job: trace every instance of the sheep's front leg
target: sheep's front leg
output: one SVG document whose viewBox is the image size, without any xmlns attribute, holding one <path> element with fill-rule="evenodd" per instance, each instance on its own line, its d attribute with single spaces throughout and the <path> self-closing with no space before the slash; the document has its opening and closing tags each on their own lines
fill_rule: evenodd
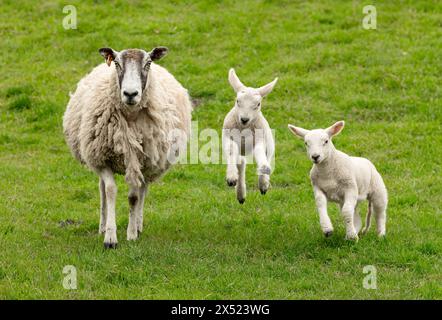
<svg viewBox="0 0 442 320">
<path fill-rule="evenodd" d="M 130 208 L 129 217 L 129 221 L 127 231 L 127 240 L 136 240 L 138 237 L 138 232 L 137 217 L 139 212 L 138 207 L 139 209 L 140 197 L 140 188 L 136 187 L 130 186 L 130 190 L 128 196 L 128 200 Z"/>
<path fill-rule="evenodd" d="M 236 185 L 238 181 L 238 169 L 237 165 L 240 164 L 239 148 L 235 141 L 234 141 L 228 136 L 223 136 L 223 147 L 227 160 L 227 164 L 226 181 L 228 185 L 232 187 Z"/>
<path fill-rule="evenodd" d="M 147 190 L 147 184 L 143 184 L 140 189 L 140 197 L 138 209 L 137 218 L 137 226 L 138 236 L 143 230 L 143 214 L 145 197 Z"/>
<path fill-rule="evenodd" d="M 239 175 L 238 182 L 236 188 L 237 194 L 237 198 L 240 204 L 242 204 L 245 202 L 246 194 L 246 180 L 245 176 L 246 170 L 246 161 L 245 157 L 240 157 L 240 163 L 236 166 L 238 167 Z"/>
<path fill-rule="evenodd" d="M 266 154 L 266 149 L 264 143 L 257 143 L 254 148 L 254 154 L 258 169 L 258 184 L 261 194 L 265 195 L 270 185 L 270 177 L 271 169 Z"/>
<path fill-rule="evenodd" d="M 354 221 L 354 216 L 355 210 L 357 203 L 357 196 L 349 195 L 347 195 L 341 209 L 342 215 L 343 215 L 346 226 L 346 239 L 349 240 L 353 240 L 357 241 L 359 240 L 358 235 L 355 228 Z"/>
<path fill-rule="evenodd" d="M 106 201 L 106 196 L 104 180 L 100 177 L 99 180 L 100 201 L 100 216 L 99 233 L 101 234 L 105 233 L 106 227 L 107 212 Z"/>
<path fill-rule="evenodd" d="M 327 237 L 331 236 L 333 232 L 333 227 L 327 211 L 327 200 L 326 196 L 319 188 L 315 187 L 314 188 L 314 193 L 316 205 L 319 216 L 320 224 L 323 234 Z"/>
<path fill-rule="evenodd" d="M 105 231 L 104 244 L 105 248 L 116 248 L 118 242 L 117 240 L 115 214 L 115 207 L 117 191 L 117 187 L 114 178 L 113 172 L 109 169 L 105 168 L 100 173 L 100 178 L 104 181 L 104 186 L 106 202 L 106 210 L 107 214 Z"/>
</svg>

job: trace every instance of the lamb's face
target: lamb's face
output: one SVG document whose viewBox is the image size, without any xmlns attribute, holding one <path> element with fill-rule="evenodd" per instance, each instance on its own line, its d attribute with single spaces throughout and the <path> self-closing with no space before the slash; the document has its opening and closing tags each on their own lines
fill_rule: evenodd
<svg viewBox="0 0 442 320">
<path fill-rule="evenodd" d="M 317 130 L 312 130 L 307 133 L 304 138 L 304 141 L 309 159 L 314 163 L 318 164 L 327 159 L 329 155 L 332 150 L 332 143 L 330 138 L 326 131 L 322 129 L 315 129 Z"/>
<path fill-rule="evenodd" d="M 291 132 L 297 136 L 303 139 L 306 147 L 308 156 L 311 161 L 316 164 L 319 164 L 327 159 L 334 150 L 334 147 L 331 138 L 336 135 L 340 133 L 344 126 L 344 121 L 340 121 L 326 129 L 322 129 L 308 130 L 298 127 L 289 124 L 288 126 Z"/>
<path fill-rule="evenodd" d="M 235 106 L 237 110 L 238 123 L 243 126 L 245 126 L 254 121 L 261 111 L 261 103 L 262 97 L 256 89 L 250 88 L 245 88 L 238 92 L 236 101 Z"/>
<path fill-rule="evenodd" d="M 234 108 L 237 110 L 238 122 L 241 126 L 247 126 L 255 120 L 261 111 L 261 102 L 263 97 L 264 97 L 272 91 L 274 86 L 277 82 L 277 78 L 273 81 L 262 87 L 256 89 L 244 86 L 239 79 L 236 74 L 233 68 L 229 70 L 229 76 L 228 78 L 231 85 L 237 94 L 237 97 Z"/>
<path fill-rule="evenodd" d="M 118 78 L 118 83 L 120 91 L 120 98 L 123 103 L 129 106 L 137 106 L 140 102 L 148 80 L 149 71 L 152 61 L 158 60 L 167 53 L 167 48 L 161 47 L 157 48 L 154 48 L 150 53 L 140 49 L 129 49 L 118 52 L 110 48 L 102 48 L 99 51 L 105 58 L 108 65 L 110 66 L 112 61 L 114 62 Z"/>
</svg>

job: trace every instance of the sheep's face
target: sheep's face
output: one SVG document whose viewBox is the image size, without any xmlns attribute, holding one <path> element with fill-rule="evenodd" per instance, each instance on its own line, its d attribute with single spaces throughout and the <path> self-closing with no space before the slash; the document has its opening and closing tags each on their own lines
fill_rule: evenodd
<svg viewBox="0 0 442 320">
<path fill-rule="evenodd" d="M 334 151 L 334 147 L 332 141 L 332 137 L 340 133 L 344 126 L 344 121 L 339 121 L 330 127 L 326 129 L 322 129 L 308 130 L 290 125 L 288 126 L 292 133 L 299 137 L 303 139 L 305 144 L 308 156 L 311 161 L 316 164 L 319 164 L 329 158 L 330 154 Z"/>
<path fill-rule="evenodd" d="M 161 58 L 167 53 L 167 48 L 163 47 L 158 47 L 149 52 L 139 49 L 129 49 L 118 52 L 110 48 L 102 48 L 98 51 L 105 59 L 107 63 L 110 67 L 113 60 L 115 66 L 117 75 L 120 92 L 121 101 L 128 106 L 137 106 L 140 102 L 147 83 L 150 66 L 152 62 Z"/>
<path fill-rule="evenodd" d="M 245 87 L 241 82 L 237 76 L 233 68 L 229 72 L 229 81 L 231 85 L 237 94 L 237 96 L 234 108 L 237 110 L 237 120 L 240 125 L 244 127 L 252 123 L 258 116 L 261 112 L 261 102 L 264 97 L 271 92 L 273 88 L 277 81 L 277 78 L 270 83 L 262 87 L 255 89 L 256 88 Z"/>
</svg>

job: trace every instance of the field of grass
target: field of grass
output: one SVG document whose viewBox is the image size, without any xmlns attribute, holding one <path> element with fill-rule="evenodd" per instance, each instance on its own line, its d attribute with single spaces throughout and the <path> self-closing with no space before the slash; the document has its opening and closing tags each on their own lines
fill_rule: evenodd
<svg viewBox="0 0 442 320">
<path fill-rule="evenodd" d="M 163 298 L 252 299 L 442 299 L 442 129 L 442 3 L 434 1 L 374 1 L 377 11 L 377 30 L 363 30 L 362 25 L 364 1 L 97 1 L 67 1 L 77 8 L 78 21 L 77 30 L 65 30 L 62 25 L 64 1 L 0 1 L 0 298 L 7 299 L 154 299 Z M 122 177 L 118 177 L 119 193 L 117 203 L 118 249 L 105 251 L 98 231 L 99 213 L 98 178 L 73 159 L 64 141 L 61 120 L 69 95 L 83 75 L 103 61 L 97 49 L 108 45 L 117 50 L 132 47 L 149 49 L 159 45 L 170 47 L 169 55 L 159 62 L 175 75 L 199 104 L 192 116 L 200 128 L 221 129 L 223 118 L 233 104 L 234 94 L 227 81 L 227 70 L 233 66 L 245 84 L 260 86 L 279 76 L 279 82 L 263 104 L 263 112 L 276 133 L 276 158 L 271 190 L 264 197 L 259 194 L 254 166 L 248 166 L 248 199 L 242 207 L 236 200 L 234 191 L 224 184 L 225 165 L 176 165 L 161 181 L 151 186 L 145 207 L 145 230 L 138 242 L 130 243 L 125 240 L 128 217 L 127 188 Z M 321 234 L 308 175 L 311 164 L 305 154 L 303 143 L 293 137 L 287 129 L 288 122 L 308 128 L 325 127 L 340 119 L 346 120 L 346 127 L 334 144 L 349 154 L 367 157 L 375 163 L 385 180 L 390 198 L 386 239 L 378 241 L 374 229 L 356 244 L 344 241 L 344 225 L 337 209 L 331 204 L 329 210 L 336 231 L 328 240 Z M 62 285 L 64 265 L 73 265 L 77 268 L 78 290 L 65 290 Z M 377 290 L 363 289 L 363 267 L 371 264 L 377 268 Z"/>
</svg>

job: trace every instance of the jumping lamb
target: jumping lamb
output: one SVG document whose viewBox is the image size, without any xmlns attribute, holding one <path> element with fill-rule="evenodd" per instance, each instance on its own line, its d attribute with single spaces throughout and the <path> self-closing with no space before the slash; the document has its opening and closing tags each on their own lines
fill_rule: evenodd
<svg viewBox="0 0 442 320">
<path fill-rule="evenodd" d="M 99 232 L 104 234 L 104 247 L 116 249 L 117 243 L 115 208 L 117 189 L 113 174 L 124 174 L 130 189 L 128 199 L 130 207 L 129 222 L 127 230 L 127 240 L 136 240 L 143 229 L 143 204 L 148 184 L 156 180 L 170 168 L 174 158 L 186 144 L 190 129 L 192 106 L 186 89 L 164 68 L 152 62 L 164 57 L 169 49 L 163 47 L 157 47 L 149 52 L 139 49 L 129 49 L 118 52 L 110 48 L 100 48 L 99 52 L 107 62 L 96 67 L 78 83 L 77 89 L 71 97 L 63 118 L 63 125 L 66 141 L 76 159 L 94 171 L 99 175 L 99 185 L 101 209 Z"/>
<path fill-rule="evenodd" d="M 233 68 L 229 70 L 229 81 L 237 95 L 234 106 L 226 116 L 224 120 L 222 142 L 223 140 L 223 150 L 227 160 L 227 168 L 226 179 L 228 186 L 236 186 L 237 199 L 242 205 L 246 197 L 246 185 L 245 181 L 246 163 L 246 156 L 252 153 L 257 164 L 258 176 L 258 184 L 261 194 L 265 195 L 270 185 L 271 161 L 274 154 L 274 142 L 272 132 L 268 123 L 261 111 L 261 105 L 262 99 L 272 91 L 278 79 L 276 78 L 271 82 L 257 89 L 245 86 L 241 83 Z"/>
<path fill-rule="evenodd" d="M 326 129 L 308 130 L 291 125 L 287 125 L 292 133 L 304 140 L 308 156 L 314 164 L 310 174 L 312 184 L 321 227 L 323 232 L 326 237 L 330 236 L 334 230 L 327 212 L 327 200 L 338 203 L 346 224 L 346 239 L 358 241 L 358 234 L 361 228 L 361 219 L 357 208 L 359 203 L 364 200 L 368 200 L 368 210 L 365 227 L 362 231 L 363 235 L 369 230 L 371 214 L 374 212 L 377 224 L 377 230 L 378 236 L 383 237 L 386 232 L 386 211 L 388 199 L 385 185 L 381 176 L 371 162 L 364 158 L 350 156 L 336 149 L 332 142 L 332 137 L 340 133 L 344 126 L 344 121 L 340 121 Z"/>
</svg>

